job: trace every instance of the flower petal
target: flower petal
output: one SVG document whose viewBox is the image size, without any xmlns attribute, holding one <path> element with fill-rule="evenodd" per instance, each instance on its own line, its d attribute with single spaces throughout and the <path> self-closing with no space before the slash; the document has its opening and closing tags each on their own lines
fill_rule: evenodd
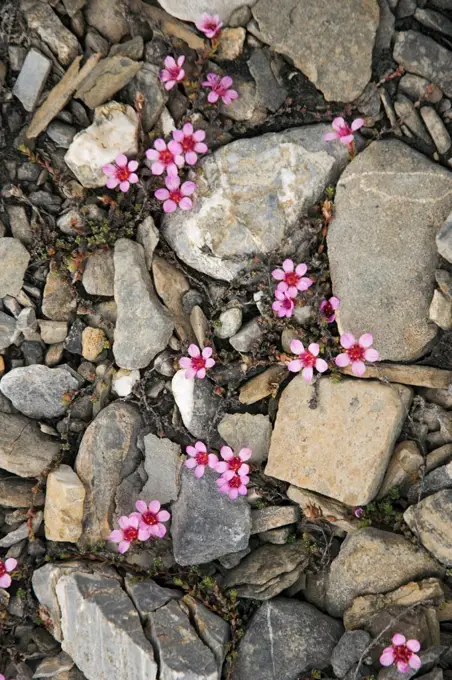
<svg viewBox="0 0 452 680">
<path fill-rule="evenodd" d="M 213 469 L 215 469 L 217 464 L 218 464 L 218 457 L 215 455 L 217 454 L 210 453 L 212 454 L 208 454 L 208 465 Z"/>
<path fill-rule="evenodd" d="M 283 281 L 285 277 L 285 272 L 281 269 L 276 269 L 272 271 L 272 277 L 275 279 L 279 281 Z"/>
<path fill-rule="evenodd" d="M 315 367 L 318 372 L 322 373 L 328 370 L 328 365 L 326 361 L 320 358 L 318 358 L 315 363 Z"/>
<path fill-rule="evenodd" d="M 417 654 L 412 654 L 409 660 L 409 665 L 412 669 L 416 669 L 416 670 L 420 668 L 422 664 L 422 662 L 420 658 Z"/>
<path fill-rule="evenodd" d="M 311 367 L 305 367 L 302 371 L 302 375 L 304 379 L 308 382 L 309 382 L 312 380 L 313 376 L 313 367 L 309 366 Z"/>
<path fill-rule="evenodd" d="M 135 505 L 136 508 L 138 512 L 143 513 L 147 511 L 147 507 L 146 503 L 142 500 L 138 500 Z"/>
<path fill-rule="evenodd" d="M 340 299 L 334 296 L 332 296 L 329 300 L 329 302 L 331 306 L 334 310 L 338 309 L 340 305 Z"/>
<path fill-rule="evenodd" d="M 285 259 L 282 264 L 283 271 L 286 273 L 292 273 L 294 270 L 294 262 L 290 259 Z"/>
<path fill-rule="evenodd" d="M 118 543 L 123 539 L 123 532 L 120 530 L 114 530 L 109 535 L 107 540 Z"/>
<path fill-rule="evenodd" d="M 159 512 L 161 505 L 159 501 L 158 500 L 154 500 L 149 503 L 149 511 L 155 514 Z"/>
<path fill-rule="evenodd" d="M 129 181 L 125 180 L 127 181 L 122 181 L 119 186 L 120 190 L 124 193 L 125 193 L 129 190 L 130 186 L 130 185 Z"/>
<path fill-rule="evenodd" d="M 159 158 L 159 153 L 157 150 L 153 149 L 147 149 L 145 153 L 146 157 L 150 160 L 155 160 Z"/>
<path fill-rule="evenodd" d="M 129 548 L 130 546 L 130 542 L 124 540 L 119 543 L 118 550 L 121 554 L 125 553 Z"/>
<path fill-rule="evenodd" d="M 347 126 L 347 125 L 343 117 L 336 117 L 332 122 L 332 126 L 333 130 L 339 131 Z"/>
<path fill-rule="evenodd" d="M 191 359 L 188 357 L 181 357 L 179 360 L 179 366 L 182 368 L 190 368 L 192 364 Z"/>
<path fill-rule="evenodd" d="M 298 339 L 293 339 L 290 344 L 290 350 L 295 354 L 299 355 L 303 353 L 304 351 L 304 346 L 302 342 Z"/>
<path fill-rule="evenodd" d="M 171 56 L 167 56 L 164 61 L 164 64 L 167 69 L 172 69 L 176 67 L 176 63 L 174 58 Z"/>
<path fill-rule="evenodd" d="M 239 476 L 248 475 L 250 469 L 248 464 L 245 463 L 240 466 L 240 467 L 237 471 L 237 473 Z"/>
<path fill-rule="evenodd" d="M 294 360 L 290 361 L 287 367 L 290 372 L 298 372 L 302 369 L 302 365 L 301 361 L 297 359 L 298 360 Z"/>
<path fill-rule="evenodd" d="M 106 187 L 110 189 L 114 189 L 118 186 L 119 182 L 119 180 L 115 177 L 109 177 L 106 183 Z"/>
<path fill-rule="evenodd" d="M 195 477 L 199 479 L 200 478 L 204 475 L 205 470 L 205 466 L 203 465 L 198 465 L 195 470 L 194 475 Z"/>
<path fill-rule="evenodd" d="M 127 166 L 128 162 L 127 156 L 124 154 L 118 154 L 115 159 L 115 162 L 117 166 L 121 168 L 125 168 Z"/>
<path fill-rule="evenodd" d="M 214 359 L 210 358 L 209 358 L 205 360 L 205 364 L 206 368 L 212 368 L 215 364 L 216 363 Z"/>
<path fill-rule="evenodd" d="M 130 525 L 128 516 L 121 516 L 119 519 L 118 523 L 121 529 L 127 529 L 129 526 Z"/>
<path fill-rule="evenodd" d="M 211 347 L 204 347 L 202 351 L 202 356 L 205 360 L 206 359 L 212 356 L 213 351 Z"/>
<path fill-rule="evenodd" d="M 199 347 L 195 344 L 193 343 L 189 345 L 188 350 L 188 354 L 192 357 L 199 357 L 201 354 Z"/>
<path fill-rule="evenodd" d="M 361 128 L 365 123 L 364 119 L 360 118 L 358 118 L 353 121 L 351 125 L 351 130 L 354 131 L 355 131 Z"/>
<path fill-rule="evenodd" d="M 191 210 L 193 206 L 192 200 L 188 197 L 184 197 L 180 200 L 179 204 L 179 208 L 184 211 Z"/>
<path fill-rule="evenodd" d="M 196 440 L 195 446 L 194 448 L 196 452 L 206 453 L 207 451 L 207 449 L 205 443 L 199 440 L 197 442 Z M 188 446 L 187 449 L 189 448 Z"/>
<path fill-rule="evenodd" d="M 113 164 L 107 164 L 103 166 L 102 169 L 104 173 L 111 176 L 115 175 L 117 169 L 115 165 Z"/>
<path fill-rule="evenodd" d="M 311 343 L 308 347 L 308 351 L 313 355 L 316 357 L 318 356 L 320 349 L 318 344 L 316 343 Z"/>
<path fill-rule="evenodd" d="M 153 163 L 151 167 L 151 173 L 155 175 L 160 175 L 164 173 L 165 167 L 161 162 L 157 161 L 158 162 Z"/>
<path fill-rule="evenodd" d="M 365 350 L 364 355 L 365 360 L 370 362 L 374 362 L 378 361 L 379 357 L 379 354 L 375 349 L 372 348 Z"/>
<path fill-rule="evenodd" d="M 351 133 L 350 135 L 348 135 L 341 137 L 340 138 L 341 143 L 345 144 L 343 145 L 348 145 L 352 143 L 354 139 L 354 137 Z"/>
<path fill-rule="evenodd" d="M 224 446 L 220 448 L 220 453 L 223 459 L 227 461 L 228 461 L 235 456 L 234 455 L 232 448 L 228 446 Z"/>
<path fill-rule="evenodd" d="M 240 450 L 238 455 L 241 460 L 244 461 L 248 460 L 252 455 L 252 451 L 250 448 L 246 447 Z"/>
<path fill-rule="evenodd" d="M 406 644 L 406 645 L 410 651 L 414 652 L 418 652 L 419 651 L 421 647 L 420 642 L 416 639 L 409 639 Z"/>
<path fill-rule="evenodd" d="M 390 651 L 386 651 L 381 655 L 379 660 L 381 665 L 387 667 L 392 665 L 394 661 L 395 657 L 392 648 L 390 648 Z"/>
<path fill-rule="evenodd" d="M 161 522 L 169 521 L 170 517 L 170 513 L 169 512 L 165 510 L 161 510 L 161 511 L 157 513 L 157 517 L 160 523 Z"/>
<path fill-rule="evenodd" d="M 5 574 L 0 577 L 0 587 L 3 588 L 7 588 L 11 585 L 12 581 L 11 576 L 10 578 L 9 574 Z"/>
<path fill-rule="evenodd" d="M 198 159 L 198 158 L 197 154 L 193 151 L 189 151 L 185 153 L 185 160 L 188 165 L 195 165 Z"/>
<path fill-rule="evenodd" d="M 366 367 L 364 362 L 360 361 L 352 361 L 352 372 L 355 376 L 360 377 L 365 373 Z"/>
<path fill-rule="evenodd" d="M 215 471 L 219 473 L 219 474 L 223 474 L 228 469 L 228 465 L 227 462 L 223 461 L 219 461 L 215 466 Z"/>
<path fill-rule="evenodd" d="M 206 375 L 206 369 L 204 368 L 202 368 L 197 371 L 196 376 L 199 379 L 204 379 Z"/>
<path fill-rule="evenodd" d="M 348 349 L 354 345 L 355 344 L 355 340 L 354 336 L 350 333 L 345 333 L 340 336 L 340 343 L 343 348 Z"/>
<path fill-rule="evenodd" d="M 12 572 L 16 568 L 18 563 L 16 559 L 12 558 L 9 558 L 5 560 L 4 564 L 7 572 Z M 419 651 L 417 650 L 412 650 L 415 651 Z"/>
<path fill-rule="evenodd" d="M 195 458 L 190 458 L 186 460 L 184 464 L 188 469 L 192 469 L 196 467 L 197 466 L 197 462 Z"/>
<path fill-rule="evenodd" d="M 373 343 L 373 337 L 371 333 L 367 333 L 362 335 L 361 335 L 359 339 L 359 345 L 364 348 L 369 348 Z"/>
<path fill-rule="evenodd" d="M 163 205 L 163 209 L 165 213 L 172 213 L 176 211 L 177 209 L 177 204 L 172 200 L 166 200 Z"/>
<path fill-rule="evenodd" d="M 345 367 L 349 365 L 350 363 L 350 358 L 348 354 L 346 353 L 342 353 L 335 357 L 335 364 L 339 367 Z"/>
<path fill-rule="evenodd" d="M 127 166 L 129 171 L 131 172 L 135 172 L 137 169 L 139 164 L 138 163 L 136 160 L 130 160 Z"/>
<path fill-rule="evenodd" d="M 335 132 L 329 132 L 324 135 L 324 141 L 332 141 L 338 138 L 338 134 Z"/>
<path fill-rule="evenodd" d="M 185 371 L 185 378 L 188 379 L 193 379 L 196 375 L 196 369 L 191 367 Z"/>
<path fill-rule="evenodd" d="M 154 142 L 154 148 L 159 151 L 159 152 L 164 151 L 167 149 L 167 146 L 165 142 L 162 138 L 157 138 Z"/>
</svg>

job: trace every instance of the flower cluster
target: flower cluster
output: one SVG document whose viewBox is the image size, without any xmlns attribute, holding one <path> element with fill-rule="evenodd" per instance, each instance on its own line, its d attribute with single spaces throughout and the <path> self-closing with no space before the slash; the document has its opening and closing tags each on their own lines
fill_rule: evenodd
<svg viewBox="0 0 452 680">
<path fill-rule="evenodd" d="M 275 300 L 272 305 L 272 309 L 277 313 L 278 317 L 291 317 L 295 306 L 294 300 L 299 292 L 304 292 L 313 284 L 313 280 L 305 276 L 308 267 L 303 263 L 296 266 L 291 259 L 285 259 L 282 265 L 282 268 L 278 268 L 272 271 L 273 278 L 279 282 L 275 291 Z"/>
<path fill-rule="evenodd" d="M 179 366 L 185 370 L 185 377 L 188 379 L 192 379 L 196 377 L 200 379 L 204 379 L 206 375 L 206 370 L 212 368 L 216 363 L 214 359 L 212 359 L 212 348 L 206 347 L 201 351 L 197 345 L 191 344 L 188 348 L 189 357 L 182 357 L 179 361 Z"/>
<path fill-rule="evenodd" d="M 249 465 L 245 462 L 251 457 L 252 453 L 251 449 L 247 448 L 242 448 L 236 456 L 229 446 L 223 446 L 220 450 L 220 454 L 223 460 L 219 461 L 218 456 L 213 453 L 208 453 L 206 446 L 202 441 L 197 441 L 194 446 L 187 446 L 186 451 L 189 457 L 185 462 L 185 466 L 190 469 L 194 469 L 194 473 L 195 477 L 200 478 L 204 475 L 206 466 L 216 471 L 220 476 L 216 481 L 220 493 L 227 494 L 234 501 L 238 496 L 247 494 L 247 486 L 249 482 Z"/>
<path fill-rule="evenodd" d="M 346 333 L 340 336 L 340 342 L 342 346 L 346 351 L 335 357 L 335 362 L 338 367 L 345 367 L 351 363 L 351 369 L 353 374 L 359 377 L 363 375 L 366 369 L 364 361 L 373 362 L 379 360 L 379 355 L 377 351 L 370 346 L 373 344 L 373 336 L 369 333 L 363 334 L 357 342 L 352 334 Z M 288 364 L 288 369 L 292 372 L 301 372 L 304 379 L 310 383 L 314 375 L 314 369 L 321 373 L 328 371 L 328 365 L 326 361 L 319 356 L 320 348 L 317 343 L 311 343 L 306 349 L 300 340 L 293 339 L 290 345 L 290 349 L 293 354 L 297 355 L 297 359 L 291 360 Z"/>
<path fill-rule="evenodd" d="M 4 561 L 0 560 L 0 587 L 5 589 L 10 586 L 12 581 L 10 573 L 13 572 L 17 565 L 17 559 L 9 558 Z"/>
<path fill-rule="evenodd" d="M 161 506 L 158 500 L 151 501 L 148 506 L 144 501 L 138 500 L 135 505 L 137 512 L 133 512 L 128 516 L 121 516 L 119 519 L 119 529 L 112 531 L 108 538 L 108 540 L 119 544 L 118 549 L 120 553 L 126 552 L 132 543 L 146 541 L 152 538 L 163 538 L 166 533 L 166 527 L 162 524 L 170 519 L 170 512 L 160 509 Z"/>
<path fill-rule="evenodd" d="M 396 665 L 397 669 L 400 673 L 407 673 L 410 669 L 417 670 L 422 666 L 421 660 L 417 654 L 421 646 L 418 640 L 414 639 L 406 640 L 404 635 L 397 633 L 392 638 L 392 645 L 384 649 L 379 662 L 384 666 Z"/>
</svg>

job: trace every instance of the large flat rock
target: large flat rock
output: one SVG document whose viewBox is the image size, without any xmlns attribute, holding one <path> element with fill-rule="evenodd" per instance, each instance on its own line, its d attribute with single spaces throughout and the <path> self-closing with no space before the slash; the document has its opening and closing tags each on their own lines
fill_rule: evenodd
<svg viewBox="0 0 452 680">
<path fill-rule="evenodd" d="M 371 78 L 372 52 L 380 17 L 378 0 L 346 0 L 281 0 L 276 4 L 273 0 L 259 0 L 252 10 L 259 27 L 260 35 L 275 50 L 290 58 L 294 63 L 322 92 L 328 101 L 352 101 L 360 95 Z"/>
<path fill-rule="evenodd" d="M 374 142 L 353 160 L 342 175 L 337 187 L 335 203 L 335 218 L 329 227 L 328 248 L 334 294 L 341 298 L 341 306 L 337 314 L 340 332 L 352 332 L 357 336 L 365 332 L 371 332 L 381 360 L 408 361 L 417 359 L 429 348 L 437 333 L 437 327 L 429 322 L 428 313 L 435 285 L 434 277 L 437 260 L 435 237 L 452 208 L 451 173 L 398 140 Z"/>
<path fill-rule="evenodd" d="M 452 488 L 446 488 L 424 499 L 417 504 L 409 507 L 404 514 L 404 518 L 409 527 L 418 537 L 427 550 L 442 563 L 448 567 L 452 567 Z"/>
<path fill-rule="evenodd" d="M 196 479 L 191 471 L 185 468 L 182 474 L 182 484 L 179 498 L 172 506 L 172 523 L 171 530 L 174 554 L 177 563 L 183 566 L 193 564 L 202 564 L 227 554 L 241 551 L 247 547 L 251 528 L 250 508 L 245 498 L 241 497 L 233 501 L 226 495 L 220 494 L 215 481 L 219 476 L 207 467 L 204 476 L 200 479 Z"/>
<path fill-rule="evenodd" d="M 247 0 L 246 4 L 243 0 L 209 0 L 208 4 L 205 0 L 158 0 L 159 4 L 170 14 L 184 21 L 196 22 L 204 12 L 208 12 L 213 15 L 218 14 L 222 21 L 227 21 L 232 13 L 237 9 L 245 4 L 252 6 L 256 0 Z"/>
<path fill-rule="evenodd" d="M 332 652 L 343 632 L 341 623 L 320 612 L 310 604 L 293 599 L 277 598 L 263 604 L 254 615 L 243 639 L 240 644 L 232 676 L 232 680 L 293 680 L 311 669 L 323 669 L 329 666 Z"/>
<path fill-rule="evenodd" d="M 298 374 L 285 389 L 280 399 L 278 413 L 272 437 L 266 474 L 291 483 L 298 487 L 309 489 L 351 505 L 365 505 L 376 496 L 412 397 L 411 389 L 403 386 L 384 385 L 377 381 L 365 381 L 345 379 L 338 383 L 328 378 L 321 378 L 317 386 L 317 408 L 310 408 L 310 402 L 314 393 L 313 387 Z"/>
<path fill-rule="evenodd" d="M 181 211 L 165 216 L 162 229 L 165 237 L 180 258 L 193 268 L 217 279 L 232 280 L 250 257 L 269 253 L 279 248 L 285 238 L 295 227 L 299 218 L 318 200 L 327 186 L 335 181 L 345 165 L 348 151 L 340 144 L 324 144 L 323 135 L 331 128 L 320 124 L 278 133 L 272 133 L 249 139 L 241 139 L 224 146 L 200 161 L 196 199 L 193 210 L 185 212 Z"/>
<path fill-rule="evenodd" d="M 73 659 L 82 672 L 90 679 L 117 680 L 124 677 L 130 680 L 157 680 L 157 667 L 152 646 L 144 635 L 139 615 L 132 602 L 116 579 L 109 578 L 94 574 L 73 572 L 60 578 L 56 586 L 56 591 L 61 614 L 62 647 Z"/>
<path fill-rule="evenodd" d="M 38 477 L 47 470 L 60 451 L 60 446 L 58 441 L 42 433 L 37 423 L 21 415 L 0 413 L 0 468 L 21 477 Z M 11 479 L 11 484 L 15 483 Z M 1 502 L 5 505 L 9 504 Z"/>
<path fill-rule="evenodd" d="M 113 520 L 123 485 L 127 485 L 127 477 L 135 471 L 141 459 L 141 454 L 137 445 L 137 437 L 142 425 L 141 415 L 133 406 L 117 401 L 104 408 L 87 429 L 83 437 L 75 463 L 75 470 L 85 487 L 86 493 L 84 508 L 83 533 L 82 539 L 85 544 L 92 544 L 107 538 L 113 528 Z M 134 498 L 131 498 L 129 513 L 132 509 Z"/>
<path fill-rule="evenodd" d="M 174 327 L 174 322 L 169 312 L 159 301 L 146 266 L 143 246 L 128 239 L 120 239 L 115 243 L 114 258 L 115 275 L 114 280 L 114 293 L 117 306 L 117 320 L 115 328 L 113 351 L 116 362 L 121 368 L 138 369 L 147 367 L 153 358 L 166 347 Z"/>
<path fill-rule="evenodd" d="M 444 570 L 428 553 L 400 535 L 372 528 L 366 528 L 348 535 L 341 547 L 339 555 L 333 560 L 327 581 L 326 602 L 329 613 L 334 616 L 341 616 L 351 605 L 355 597 L 366 594 L 386 593 L 410 581 L 428 577 L 442 577 Z"/>
</svg>

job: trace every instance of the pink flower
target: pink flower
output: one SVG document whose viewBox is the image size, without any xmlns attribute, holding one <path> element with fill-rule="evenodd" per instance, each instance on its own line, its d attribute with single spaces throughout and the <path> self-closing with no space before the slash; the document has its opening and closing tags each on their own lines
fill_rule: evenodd
<svg viewBox="0 0 452 680">
<path fill-rule="evenodd" d="M 246 475 L 239 475 L 230 470 L 228 470 L 216 480 L 216 483 L 219 488 L 220 493 L 228 494 L 232 501 L 233 500 L 237 499 L 238 495 L 247 495 L 247 486 L 249 482 L 249 477 Z"/>
<path fill-rule="evenodd" d="M 292 316 L 294 308 L 294 304 L 293 299 L 296 295 L 291 295 L 290 290 L 282 291 L 277 289 L 275 292 L 275 296 L 276 300 L 272 303 L 272 308 L 277 314 L 280 318 L 284 317 L 288 318 Z"/>
<path fill-rule="evenodd" d="M 420 644 L 418 640 L 414 639 L 406 640 L 405 636 L 401 634 L 395 634 L 392 639 L 392 646 L 385 648 L 380 658 L 380 663 L 384 666 L 390 666 L 395 663 L 398 671 L 405 674 L 410 669 L 418 670 L 422 664 L 421 660 L 416 653 L 420 650 Z"/>
<path fill-rule="evenodd" d="M 304 276 L 307 270 L 306 264 L 300 264 L 295 267 L 294 262 L 290 259 L 285 259 L 282 265 L 282 269 L 276 269 L 272 271 L 273 278 L 281 282 L 277 285 L 277 289 L 283 292 L 288 291 L 291 297 L 295 297 L 298 291 L 305 291 L 313 284 L 313 280 Z"/>
<path fill-rule="evenodd" d="M 352 364 L 352 373 L 359 377 L 363 375 L 365 371 L 365 366 L 364 361 L 373 362 L 378 361 L 379 355 L 377 351 L 371 347 L 373 340 L 372 334 L 368 333 L 361 335 L 357 343 L 353 335 L 349 333 L 345 333 L 340 336 L 340 344 L 347 351 L 340 354 L 334 359 L 337 366 L 342 367 Z"/>
<path fill-rule="evenodd" d="M 298 355 L 297 359 L 291 361 L 288 365 L 289 372 L 298 372 L 302 369 L 302 376 L 308 383 L 312 380 L 314 372 L 314 367 L 318 372 L 322 373 L 328 370 L 328 366 L 325 360 L 318 358 L 319 350 L 319 345 L 316 343 L 311 343 L 306 351 L 300 340 L 296 339 L 291 341 L 290 348 L 293 353 Z"/>
<path fill-rule="evenodd" d="M 176 130 L 172 132 L 174 140 L 180 144 L 185 157 L 185 162 L 189 165 L 194 165 L 198 159 L 197 153 L 205 153 L 209 150 L 207 146 L 203 141 L 205 138 L 206 134 L 204 130 L 193 131 L 193 127 L 190 123 L 186 123 L 181 130 Z"/>
<path fill-rule="evenodd" d="M 154 149 L 149 149 L 146 151 L 146 155 L 149 160 L 154 161 L 152 164 L 151 169 L 152 174 L 161 175 L 166 170 L 168 175 L 178 176 L 178 169 L 184 165 L 184 159 L 182 155 L 182 148 L 180 144 L 174 140 L 170 141 L 167 145 L 163 139 L 159 138 L 154 141 Z"/>
<path fill-rule="evenodd" d="M 126 192 L 130 189 L 130 184 L 134 184 L 138 182 L 138 177 L 135 172 L 138 167 L 138 162 L 135 160 L 128 161 L 126 154 L 119 154 L 115 159 L 115 163 L 103 165 L 102 171 L 108 176 L 106 183 L 107 188 L 112 189 L 116 188 L 119 184 L 120 191 Z"/>
<path fill-rule="evenodd" d="M 195 24 L 199 31 L 205 34 L 207 38 L 212 39 L 218 36 L 221 31 L 222 23 L 218 15 L 211 15 L 207 13 L 203 13 L 200 18 L 196 22 Z"/>
<path fill-rule="evenodd" d="M 361 507 L 357 507 L 353 510 L 353 515 L 354 513 L 355 517 L 359 519 L 362 515 L 364 511 L 365 510 Z"/>
<path fill-rule="evenodd" d="M 160 510 L 161 505 L 159 501 L 155 500 L 150 502 L 148 506 L 143 500 L 138 500 L 135 505 L 138 512 L 131 515 L 138 519 L 140 531 L 146 534 L 146 539 L 152 537 L 162 538 L 166 535 L 167 528 L 161 523 L 170 520 L 170 513 L 165 510 Z"/>
<path fill-rule="evenodd" d="M 165 84 L 165 90 L 171 90 L 178 82 L 183 80 L 185 76 L 185 72 L 182 66 L 185 60 L 185 56 L 180 56 L 177 60 L 177 64 L 173 57 L 167 56 L 164 61 L 165 68 L 160 71 L 159 76 L 161 82 Z"/>
<path fill-rule="evenodd" d="M 214 454 L 208 454 L 205 444 L 201 441 L 197 441 L 194 446 L 187 446 L 186 451 L 190 458 L 185 461 L 185 467 L 190 469 L 195 468 L 194 473 L 195 477 L 200 478 L 204 475 L 206 466 L 207 466 L 215 470 L 218 463 L 218 457 Z"/>
<path fill-rule="evenodd" d="M 361 118 L 354 120 L 350 127 L 343 117 L 336 117 L 332 123 L 333 132 L 328 133 L 324 135 L 324 140 L 329 141 L 339 139 L 342 144 L 349 145 L 353 142 L 354 138 L 353 132 L 354 132 L 361 128 L 364 124 L 364 120 Z"/>
<path fill-rule="evenodd" d="M 222 474 L 229 471 L 240 476 L 245 476 L 249 474 L 249 466 L 244 462 L 251 457 L 252 453 L 251 448 L 243 448 L 239 451 L 238 455 L 234 455 L 233 450 L 228 446 L 223 446 L 220 451 L 223 461 L 217 462 L 215 469 L 218 473 Z"/>
<path fill-rule="evenodd" d="M 229 89 L 233 82 L 231 77 L 227 76 L 221 77 L 213 73 L 209 73 L 206 80 L 201 84 L 205 87 L 211 88 L 211 91 L 208 96 L 208 100 L 211 104 L 217 102 L 220 96 L 224 104 L 229 105 L 231 102 L 239 97 L 238 93 L 234 89 Z"/>
<path fill-rule="evenodd" d="M 118 550 L 121 554 L 127 551 L 132 543 L 138 541 L 146 541 L 149 537 L 149 533 L 147 530 L 143 530 L 140 526 L 139 520 L 135 513 L 133 513 L 129 516 L 121 516 L 119 519 L 119 529 L 112 531 L 108 538 L 108 540 L 119 544 Z"/>
<path fill-rule="evenodd" d="M 9 574 L 11 572 L 13 572 L 17 565 L 17 560 L 12 558 L 8 558 L 3 562 L 0 558 L 0 587 L 7 589 L 11 584 L 12 580 Z"/>
<path fill-rule="evenodd" d="M 164 201 L 163 206 L 164 213 L 173 213 L 178 207 L 182 210 L 190 210 L 193 206 L 192 200 L 188 197 L 196 190 L 196 183 L 189 181 L 184 182 L 181 187 L 181 182 L 180 177 L 168 174 L 165 178 L 166 189 L 164 188 L 159 189 L 154 192 L 155 197 L 159 200 Z"/>
<path fill-rule="evenodd" d="M 212 348 L 206 347 L 201 351 L 197 345 L 191 344 L 188 348 L 189 357 L 182 357 L 179 361 L 180 367 L 186 369 L 185 376 L 187 379 L 191 379 L 195 377 L 201 379 L 205 378 L 206 370 L 212 368 L 216 362 L 211 358 L 212 352 Z"/>
<path fill-rule="evenodd" d="M 334 296 L 327 300 L 323 300 L 320 305 L 320 310 L 323 316 L 329 324 L 334 322 L 336 318 L 335 311 L 339 308 L 340 304 L 340 299 Z"/>
</svg>

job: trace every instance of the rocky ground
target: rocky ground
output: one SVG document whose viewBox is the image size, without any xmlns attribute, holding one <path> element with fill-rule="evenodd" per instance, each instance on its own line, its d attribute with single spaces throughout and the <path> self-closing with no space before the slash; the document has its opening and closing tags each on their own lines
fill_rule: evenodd
<svg viewBox="0 0 452 680">
<path fill-rule="evenodd" d="M 396 633 L 418 641 L 421 668 L 403 668 L 405 677 L 452 680 L 452 112 L 452 0 L 252 0 L 150 0 L 2 0 L 0 16 L 0 585 L 0 670 L 8 680 L 54 677 L 58 680 L 321 680 L 328 678 L 395 680 L 403 675 L 380 655 Z M 144 153 L 188 123 L 204 131 L 208 152 L 178 172 L 191 184 L 189 210 L 162 211 L 162 179 Z M 243 456 L 229 478 L 244 485 L 237 499 L 219 492 L 220 469 L 190 470 L 198 441 L 214 456 L 226 445 Z M 375 351 L 361 376 L 335 362 L 343 333 L 372 334 Z M 275 271 L 286 260 L 306 264 L 307 288 L 284 300 L 290 314 L 275 313 Z M 148 510 L 163 512 L 153 534 L 117 547 L 128 535 L 136 501 L 159 501 Z M 317 344 L 323 361 L 311 382 L 293 371 L 294 341 Z M 108 189 L 105 167 L 120 155 L 138 161 L 128 190 Z M 324 140 L 337 116 L 364 120 L 352 144 Z M 231 77 L 238 99 L 210 101 L 205 82 L 208 73 Z M 187 377 L 187 350 L 192 344 L 213 350 L 205 376 Z M 180 60 L 184 72 L 168 90 L 159 74 L 168 55 Z M 204 11 L 221 16 L 223 28 L 213 39 L 195 27 Z M 326 314 L 321 303 L 334 295 L 339 308 Z"/>
</svg>

